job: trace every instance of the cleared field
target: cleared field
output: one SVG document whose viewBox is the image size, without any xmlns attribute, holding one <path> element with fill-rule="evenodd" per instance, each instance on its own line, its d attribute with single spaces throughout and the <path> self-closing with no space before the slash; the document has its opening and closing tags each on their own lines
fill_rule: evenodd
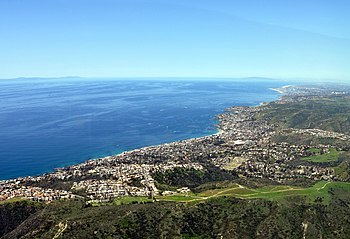
<svg viewBox="0 0 350 239">
<path fill-rule="evenodd" d="M 344 182 L 330 182 L 322 181 L 315 184 L 314 186 L 307 188 L 288 186 L 270 186 L 254 189 L 247 188 L 238 184 L 222 189 L 209 190 L 198 194 L 180 195 L 175 195 L 163 197 L 162 196 L 155 198 L 160 201 L 165 200 L 165 201 L 186 202 L 199 202 L 207 200 L 212 198 L 224 196 L 230 196 L 239 198 L 244 199 L 254 199 L 259 198 L 271 200 L 284 200 L 294 196 L 303 196 L 307 202 L 313 203 L 318 198 L 323 204 L 328 204 L 330 200 L 331 196 L 330 191 L 331 188 L 340 188 L 350 193 L 350 183 Z"/>
<path fill-rule="evenodd" d="M 232 170 L 240 166 L 242 163 L 247 161 L 248 159 L 240 157 L 236 157 L 234 158 L 227 164 L 223 167 L 223 169 L 230 170 Z"/>
<path fill-rule="evenodd" d="M 160 199 L 162 201 L 169 201 L 186 202 L 196 200 L 200 200 L 203 198 L 198 196 L 197 196 L 193 194 L 191 195 L 172 195 L 159 197 L 156 199 Z"/>
<path fill-rule="evenodd" d="M 233 184 L 229 186 L 224 188 L 209 190 L 199 193 L 198 196 L 203 197 L 207 197 L 216 195 L 220 194 L 224 192 L 227 192 L 235 190 L 241 187 L 237 184 Z"/>
</svg>

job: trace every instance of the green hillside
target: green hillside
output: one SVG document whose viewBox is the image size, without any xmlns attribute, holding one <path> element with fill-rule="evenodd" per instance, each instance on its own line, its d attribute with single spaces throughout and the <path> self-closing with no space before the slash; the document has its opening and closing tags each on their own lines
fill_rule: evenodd
<svg viewBox="0 0 350 239">
<path fill-rule="evenodd" d="M 15 230 L 8 234 L 4 238 L 143 238 L 216 238 L 222 236 L 229 238 L 302 238 L 303 234 L 302 224 L 308 224 L 308 238 L 347 238 L 350 232 L 350 225 L 345 219 L 350 212 L 350 183 L 320 182 L 311 187 L 307 188 L 284 186 L 270 186 L 259 188 L 246 188 L 236 184 L 220 189 L 208 190 L 196 195 L 159 197 L 155 203 L 145 199 L 130 198 L 119 203 L 111 203 L 101 206 L 89 206 L 83 201 L 64 201 L 52 203 L 39 210 L 42 206 L 37 205 L 38 211 L 25 219 Z M 2 225 L 12 217 L 3 213 L 10 208 L 23 211 L 23 205 L 34 205 L 18 202 L 1 205 L 0 210 L 2 214 L 1 221 Z"/>
<path fill-rule="evenodd" d="M 271 123 L 275 123 L 282 127 L 307 129 L 305 128 L 315 128 L 349 134 L 350 134 L 350 97 L 328 97 L 316 98 L 295 102 L 290 102 L 282 104 L 275 102 L 271 103 L 268 108 L 257 117 L 266 119 Z"/>
</svg>

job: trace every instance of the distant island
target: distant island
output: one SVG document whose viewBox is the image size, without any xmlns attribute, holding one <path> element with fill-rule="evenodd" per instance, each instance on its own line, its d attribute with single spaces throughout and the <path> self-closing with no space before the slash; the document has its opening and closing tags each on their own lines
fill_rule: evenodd
<svg viewBox="0 0 350 239">
<path fill-rule="evenodd" d="M 138 149 L 58 169 L 54 172 L 34 177 L 26 177 L 0 181 L 0 224 L 5 226 L 0 231 L 1 238 L 73 238 L 112 238 L 346 238 L 350 233 L 350 225 L 345 219 L 350 212 L 350 89 L 331 87 L 286 86 L 275 90 L 283 94 L 279 100 L 253 107 L 237 106 L 229 108 L 223 113 L 217 116 L 219 133 L 213 135 Z"/>
</svg>

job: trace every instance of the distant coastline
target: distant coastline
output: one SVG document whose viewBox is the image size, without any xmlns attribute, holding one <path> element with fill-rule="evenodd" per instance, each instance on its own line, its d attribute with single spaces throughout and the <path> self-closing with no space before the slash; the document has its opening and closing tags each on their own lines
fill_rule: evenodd
<svg viewBox="0 0 350 239">
<path fill-rule="evenodd" d="M 289 89 L 288 88 L 292 87 L 292 85 L 284 85 L 286 86 L 282 86 L 281 88 L 269 88 L 269 89 L 277 92 L 281 94 L 287 93 L 285 92 Z"/>
</svg>

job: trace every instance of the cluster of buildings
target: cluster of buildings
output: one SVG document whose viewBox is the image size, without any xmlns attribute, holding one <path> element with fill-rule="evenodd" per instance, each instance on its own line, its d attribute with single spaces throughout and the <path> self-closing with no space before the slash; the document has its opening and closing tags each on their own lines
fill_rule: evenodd
<svg viewBox="0 0 350 239">
<path fill-rule="evenodd" d="M 127 163 L 116 163 L 118 156 L 106 157 L 106 159 L 91 160 L 81 164 L 59 169 L 55 172 L 33 177 L 29 177 L 0 181 L 0 201 L 15 198 L 22 198 L 35 201 L 50 201 L 84 196 L 91 202 L 105 202 L 117 197 L 128 196 L 151 196 L 158 195 L 159 192 L 151 175 L 154 172 L 162 172 L 176 168 L 193 168 L 199 170 L 203 169 L 202 165 L 196 163 L 178 164 L 173 161 L 159 164 L 138 164 L 137 162 L 127 161 Z M 51 188 L 50 186 L 40 187 L 34 185 L 43 181 L 48 182 L 48 186 L 52 181 L 52 187 L 56 187 L 55 182 L 70 183 L 72 185 L 68 191 Z"/>
<path fill-rule="evenodd" d="M 285 163 L 272 163 L 248 161 L 236 170 L 246 177 L 263 178 L 267 178 L 276 181 L 281 182 L 285 181 L 289 179 L 306 178 L 314 180 L 333 180 L 337 178 L 334 174 L 334 170 L 330 168 L 325 168 L 317 166 L 307 166 L 303 165 L 291 166 Z"/>
<path fill-rule="evenodd" d="M 152 195 L 152 190 L 154 194 L 159 192 L 152 182 L 144 182 L 147 180 L 142 180 L 142 186 L 140 187 L 133 186 L 120 182 L 116 180 L 83 180 L 85 181 L 74 182 L 71 189 L 73 192 L 82 190 L 86 193 L 86 197 L 92 202 L 106 202 L 114 198 L 126 196 L 148 196 Z"/>
<path fill-rule="evenodd" d="M 226 157 L 213 159 L 213 163 L 220 167 L 224 167 L 229 164 L 235 157 L 232 158 L 232 154 L 239 158 L 248 159 L 242 161 L 241 165 L 237 166 L 234 170 L 245 177 L 262 178 L 268 178 L 276 181 L 281 182 L 294 178 L 306 178 L 316 180 L 332 180 L 336 179 L 333 168 L 324 168 L 317 165 L 303 165 L 291 163 L 298 159 L 309 155 L 309 151 L 310 146 L 306 145 L 294 145 L 287 143 L 272 143 L 271 136 L 275 134 L 277 129 L 275 125 L 269 125 L 266 121 L 256 120 L 255 117 L 259 112 L 263 106 L 261 107 L 233 107 L 223 114 L 219 116 L 221 123 L 220 127 L 228 136 L 225 145 L 231 145 L 231 155 L 226 153 Z M 347 140 L 349 136 L 341 134 L 314 129 L 301 130 L 291 129 L 300 133 L 306 132 L 315 136 L 330 137 L 335 137 L 342 140 Z M 240 139 L 238 143 L 234 139 Z"/>
<path fill-rule="evenodd" d="M 283 131 L 286 131 L 284 132 L 297 134 L 304 135 L 309 135 L 321 138 L 327 138 L 338 139 L 344 141 L 350 141 L 350 136 L 345 134 L 340 133 L 331 131 L 327 131 L 319 129 L 301 129 L 289 128 Z"/>
<path fill-rule="evenodd" d="M 35 201 L 49 202 L 55 200 L 75 198 L 75 195 L 68 191 L 49 188 L 43 188 L 32 186 L 26 186 L 22 184 L 20 180 L 6 180 L 4 181 L 0 181 L 0 201 L 8 200 L 15 198 L 22 198 Z"/>
</svg>

